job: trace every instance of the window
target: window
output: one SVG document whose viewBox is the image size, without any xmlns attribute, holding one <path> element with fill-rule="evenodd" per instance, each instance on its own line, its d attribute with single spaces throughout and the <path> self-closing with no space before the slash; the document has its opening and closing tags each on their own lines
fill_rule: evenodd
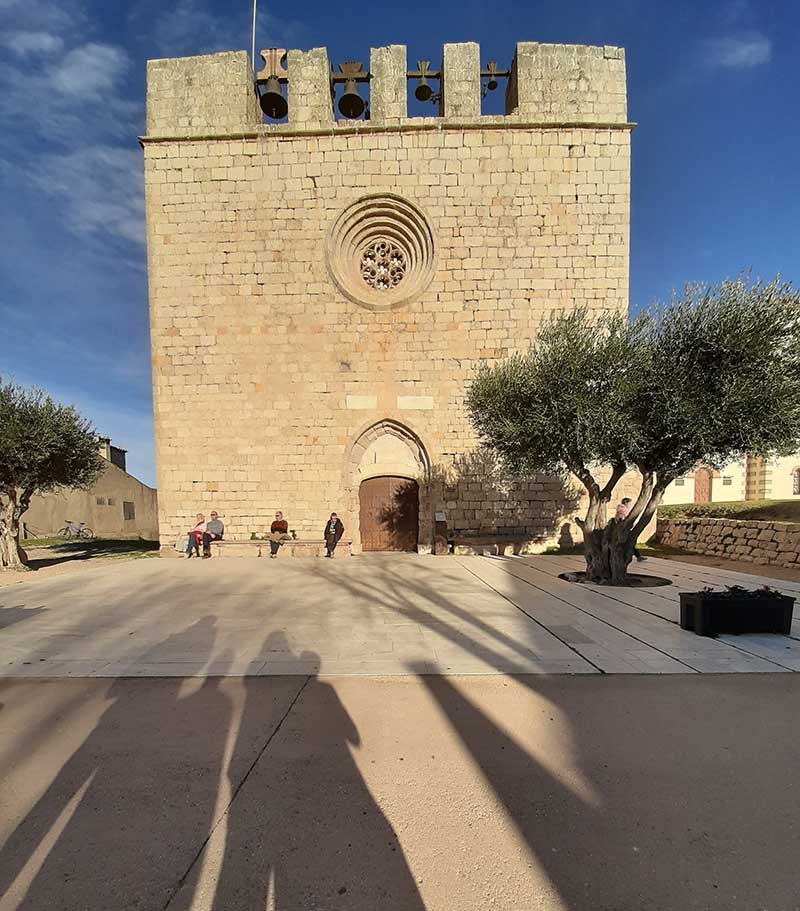
<svg viewBox="0 0 800 911">
<path fill-rule="evenodd" d="M 732 478 L 723 476 L 722 481 L 723 486 L 731 486 L 732 484 Z"/>
<path fill-rule="evenodd" d="M 107 501 L 107 505 L 112 506 L 116 505 L 116 500 L 115 498 L 109 497 Z"/>
<path fill-rule="evenodd" d="M 105 506 L 106 504 L 106 498 L 102 497 L 97 497 L 96 500 L 96 505 L 101 506 Z"/>
<path fill-rule="evenodd" d="M 133 502 L 123 501 L 123 516 L 124 520 L 135 520 L 135 505 Z"/>
<path fill-rule="evenodd" d="M 685 479 L 683 478 L 679 478 L 674 481 L 675 486 L 677 487 L 681 487 L 685 485 Z"/>
<path fill-rule="evenodd" d="M 800 467 L 795 467 L 792 472 L 792 492 L 794 496 L 800 495 Z"/>
</svg>

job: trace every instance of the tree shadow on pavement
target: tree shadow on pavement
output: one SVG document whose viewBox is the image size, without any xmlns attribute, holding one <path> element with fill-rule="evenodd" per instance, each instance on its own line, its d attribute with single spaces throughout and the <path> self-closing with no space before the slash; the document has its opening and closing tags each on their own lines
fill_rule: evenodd
<svg viewBox="0 0 800 911">
<path fill-rule="evenodd" d="M 418 676 L 531 854 L 538 881 L 532 893 L 520 896 L 518 907 L 540 907 L 555 911 L 667 911 L 761 907 L 776 911 L 796 911 L 794 862 L 800 794 L 787 786 L 786 771 L 797 763 L 796 738 L 791 734 L 800 685 L 796 675 L 547 675 L 517 674 L 510 678 L 495 677 L 499 687 L 471 687 L 471 679 L 434 676 L 426 663 L 409 662 L 409 671 Z M 376 569 L 369 582 L 322 568 L 331 581 L 404 617 L 411 618 L 485 661 L 501 668 L 504 659 L 493 650 L 503 634 L 486 635 L 485 624 L 448 598 L 387 566 Z"/>
<path fill-rule="evenodd" d="M 18 824 L 0 851 L 0 908 L 26 911 L 162 907 L 174 882 L 174 868 L 183 858 L 187 867 L 211 823 L 230 713 L 229 699 L 220 689 L 220 678 L 205 678 L 189 695 L 181 695 L 182 677 L 115 681 L 106 694 L 111 702 L 85 740 L 54 774 L 47 759 L 35 754 L 26 758 L 22 776 L 52 780 L 33 807 Z M 178 646 L 190 639 L 197 662 L 186 667 L 186 674 L 200 673 L 211 653 L 217 633 L 215 617 L 208 615 L 160 644 Z"/>
<path fill-rule="evenodd" d="M 32 608 L 27 608 L 20 606 L 4 607 L 0 606 L 0 630 L 7 628 L 18 622 L 28 619 L 31 619 L 44 612 L 48 609 L 43 606 Z"/>
</svg>

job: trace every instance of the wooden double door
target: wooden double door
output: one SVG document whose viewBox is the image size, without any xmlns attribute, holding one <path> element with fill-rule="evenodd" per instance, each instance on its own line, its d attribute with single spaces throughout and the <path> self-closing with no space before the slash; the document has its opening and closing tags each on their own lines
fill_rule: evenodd
<svg viewBox="0 0 800 911">
<path fill-rule="evenodd" d="M 366 551 L 413 551 L 417 550 L 419 515 L 419 489 L 416 481 L 394 476 L 384 476 L 365 480 L 360 487 L 360 530 L 362 549 Z"/>
</svg>

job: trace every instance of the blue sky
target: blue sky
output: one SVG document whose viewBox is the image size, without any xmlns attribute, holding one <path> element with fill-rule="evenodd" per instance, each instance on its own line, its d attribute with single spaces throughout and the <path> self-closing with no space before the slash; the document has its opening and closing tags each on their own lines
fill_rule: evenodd
<svg viewBox="0 0 800 911">
<path fill-rule="evenodd" d="M 141 157 L 136 138 L 143 131 L 145 59 L 249 47 L 250 0 L 135 0 L 125 3 L 66 0 L 0 0 L 0 374 L 40 385 L 62 400 L 73 402 L 129 453 L 129 471 L 154 484 Z M 509 65 L 516 40 L 623 45 L 627 53 L 630 119 L 640 124 L 633 135 L 631 270 L 631 304 L 635 308 L 665 297 L 688 281 L 714 281 L 752 267 L 754 274 L 800 282 L 800 126 L 797 122 L 796 50 L 800 42 L 800 7 L 787 1 L 670 2 L 567 0 L 556 2 L 441 2 L 363 6 L 344 3 L 275 4 L 260 0 L 257 46 L 328 47 L 333 61 L 368 58 L 370 46 L 407 43 L 410 63 L 422 58 L 438 62 L 444 41 L 479 41 L 483 59 Z"/>
</svg>

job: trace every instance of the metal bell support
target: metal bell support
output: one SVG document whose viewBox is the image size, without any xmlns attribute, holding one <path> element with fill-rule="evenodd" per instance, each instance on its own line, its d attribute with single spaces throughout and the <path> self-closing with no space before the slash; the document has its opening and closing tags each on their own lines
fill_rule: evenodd
<svg viewBox="0 0 800 911">
<path fill-rule="evenodd" d="M 282 92 L 282 84 L 287 82 L 288 76 L 285 66 L 286 58 L 286 50 L 282 48 L 268 48 L 261 51 L 260 55 L 264 63 L 264 68 L 255 75 L 256 86 L 263 89 L 263 93 L 259 92 L 259 103 L 264 114 L 271 119 L 279 120 L 287 116 L 288 104 Z"/>
</svg>

